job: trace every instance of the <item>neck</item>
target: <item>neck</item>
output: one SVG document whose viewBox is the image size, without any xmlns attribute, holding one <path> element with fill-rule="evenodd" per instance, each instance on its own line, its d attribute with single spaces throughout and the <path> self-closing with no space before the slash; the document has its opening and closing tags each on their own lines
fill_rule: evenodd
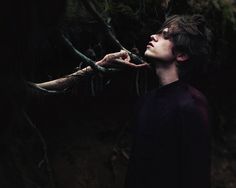
<svg viewBox="0 0 236 188">
<path fill-rule="evenodd" d="M 178 71 L 175 63 L 171 63 L 171 64 L 164 66 L 161 64 L 157 64 L 155 70 L 156 70 L 156 74 L 159 78 L 160 80 L 160 84 L 163 86 L 169 84 L 178 80 L 179 80 Z"/>
</svg>

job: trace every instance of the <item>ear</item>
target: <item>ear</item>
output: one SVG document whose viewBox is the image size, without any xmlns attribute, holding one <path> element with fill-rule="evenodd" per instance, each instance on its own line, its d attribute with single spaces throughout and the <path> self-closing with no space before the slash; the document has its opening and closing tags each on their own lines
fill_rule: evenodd
<svg viewBox="0 0 236 188">
<path fill-rule="evenodd" d="M 187 61 L 189 58 L 189 57 L 186 53 L 178 53 L 176 57 L 177 62 L 181 62 L 180 63 Z"/>
</svg>

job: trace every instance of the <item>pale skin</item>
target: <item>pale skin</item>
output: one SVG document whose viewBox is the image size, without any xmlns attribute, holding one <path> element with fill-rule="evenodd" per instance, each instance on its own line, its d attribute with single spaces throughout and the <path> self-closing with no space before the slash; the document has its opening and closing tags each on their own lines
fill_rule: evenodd
<svg viewBox="0 0 236 188">
<path fill-rule="evenodd" d="M 35 84 L 38 87 L 43 88 L 49 90 L 62 90 L 72 86 L 79 78 L 93 73 L 95 71 L 89 66 L 88 66 L 69 75 L 64 76 L 64 77 L 49 81 Z M 104 67 L 113 67 L 122 69 L 129 68 L 135 69 L 140 68 L 146 67 L 150 66 L 146 63 L 141 64 L 137 65 L 130 62 L 130 58 L 127 52 L 123 50 L 119 52 L 108 54 L 101 60 L 96 62 L 96 64 L 101 66 Z M 120 61 L 115 61 L 115 60 L 119 60 Z"/>
<path fill-rule="evenodd" d="M 188 60 L 188 55 L 181 53 L 176 53 L 174 54 L 172 50 L 173 44 L 170 39 L 164 37 L 165 33 L 168 33 L 169 29 L 168 28 L 164 28 L 161 33 L 154 34 L 150 36 L 150 40 L 146 48 L 145 55 L 155 66 L 155 71 L 157 76 L 159 77 L 161 86 L 163 86 L 179 80 L 178 70 L 177 63 L 185 63 L 186 60 Z M 93 73 L 93 69 L 89 66 L 64 77 L 54 80 L 46 82 L 36 84 L 36 86 L 46 89 L 51 90 L 62 90 L 71 86 L 80 76 L 82 77 L 88 74 Z M 139 68 L 148 67 L 148 63 L 137 65 L 130 62 L 130 57 L 126 51 L 122 51 L 114 53 L 108 54 L 101 60 L 95 63 L 98 65 L 105 67 L 133 68 Z M 116 59 L 119 59 L 119 62 L 115 62 Z"/>
<path fill-rule="evenodd" d="M 166 31 L 168 33 L 169 29 L 165 27 L 161 33 L 151 35 L 150 39 L 151 39 L 147 46 L 145 53 L 145 57 L 146 55 L 155 65 L 155 70 L 156 74 L 160 79 L 160 84 L 163 86 L 179 80 L 178 72 L 177 63 L 185 63 L 185 61 L 189 59 L 188 58 L 187 54 L 180 53 L 176 53 L 174 54 L 172 50 L 173 46 L 173 44 L 171 40 L 167 38 L 167 40 L 164 36 Z"/>
</svg>

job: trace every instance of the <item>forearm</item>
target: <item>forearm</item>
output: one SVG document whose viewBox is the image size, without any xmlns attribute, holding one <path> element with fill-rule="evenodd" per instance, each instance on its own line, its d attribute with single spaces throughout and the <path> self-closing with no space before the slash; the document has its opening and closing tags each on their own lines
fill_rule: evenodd
<svg viewBox="0 0 236 188">
<path fill-rule="evenodd" d="M 73 73 L 65 76 L 64 77 L 49 81 L 40 83 L 37 83 L 36 86 L 49 90 L 63 90 L 69 87 L 70 87 L 76 82 L 85 76 L 92 74 L 94 72 L 92 68 L 89 66 L 85 68 L 84 68 Z"/>
<path fill-rule="evenodd" d="M 49 90 L 62 90 L 72 86 L 73 84 L 83 77 L 91 74 L 94 72 L 92 68 L 89 66 L 83 69 L 61 78 L 46 82 L 36 84 L 36 86 Z M 124 68 L 125 67 L 133 68 L 144 67 L 148 65 L 146 63 L 138 65 L 136 65 L 132 63 L 129 62 L 129 57 L 127 53 L 128 52 L 122 51 L 114 53 L 111 54 L 108 54 L 101 60 L 95 63 L 98 65 L 102 67 L 108 67 L 110 66 L 114 68 L 115 67 L 118 65 L 119 65 Z"/>
</svg>

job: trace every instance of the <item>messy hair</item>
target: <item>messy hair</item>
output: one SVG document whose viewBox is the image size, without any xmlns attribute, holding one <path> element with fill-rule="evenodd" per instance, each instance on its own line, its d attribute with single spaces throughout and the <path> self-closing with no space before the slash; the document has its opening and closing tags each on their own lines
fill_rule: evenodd
<svg viewBox="0 0 236 188">
<path fill-rule="evenodd" d="M 173 53 L 178 53 L 178 52 L 187 54 L 189 58 L 189 63 L 181 63 L 187 65 L 190 69 L 197 66 L 200 66 L 200 64 L 207 61 L 209 56 L 210 51 L 211 31 L 207 28 L 205 18 L 201 15 L 196 14 L 191 16 L 187 15 L 184 16 L 174 15 L 168 18 L 167 19 L 164 23 L 161 29 L 162 30 L 165 28 L 169 28 L 169 31 L 166 37 L 167 37 L 172 41 L 174 46 L 173 49 Z"/>
</svg>

